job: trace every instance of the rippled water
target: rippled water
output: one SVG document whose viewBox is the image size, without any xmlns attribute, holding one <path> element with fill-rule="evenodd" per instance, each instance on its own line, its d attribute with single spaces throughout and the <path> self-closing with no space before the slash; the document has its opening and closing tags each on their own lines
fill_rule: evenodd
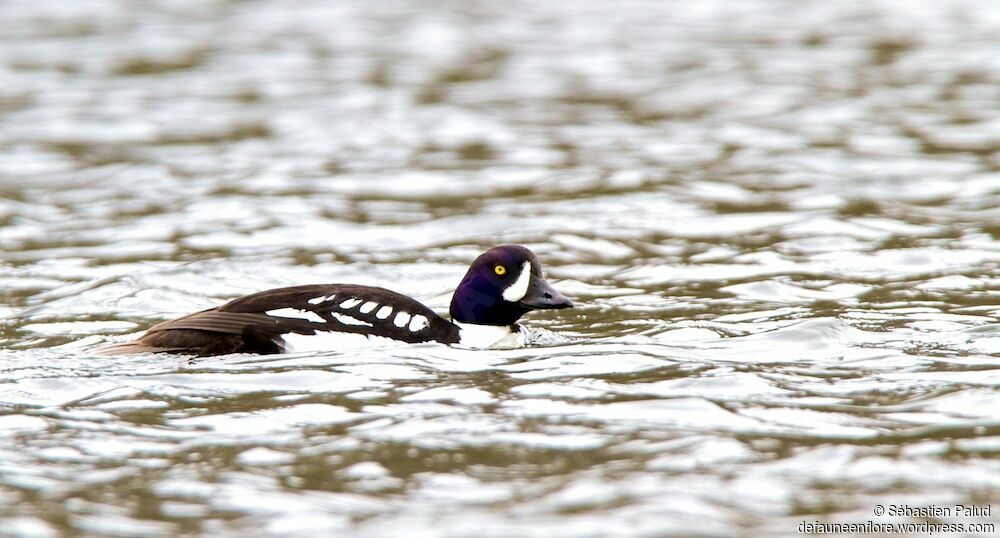
<svg viewBox="0 0 1000 538">
<path fill-rule="evenodd" d="M 74 1 L 0 3 L 0 535 L 163 536 L 167 535 L 536 536 L 792 535 L 801 521 L 914 521 L 871 514 L 876 503 L 918 506 L 965 504 L 1000 507 L 1000 5 L 993 1 L 782 2 L 572 2 Z M 579 308 L 528 316 L 549 344 L 520 350 L 475 352 L 434 345 L 384 345 L 273 357 L 100 357 L 92 350 L 163 320 L 271 286 L 347 281 L 391 287 L 442 311 L 469 261 L 487 246 L 523 242 L 538 253 L 556 287 L 575 299 Z M 972 523 L 991 518 L 951 518 L 938 521 Z"/>
</svg>

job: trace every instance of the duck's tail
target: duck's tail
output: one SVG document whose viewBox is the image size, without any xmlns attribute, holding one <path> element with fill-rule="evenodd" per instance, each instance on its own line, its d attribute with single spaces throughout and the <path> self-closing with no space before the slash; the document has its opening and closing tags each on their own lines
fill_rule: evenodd
<svg viewBox="0 0 1000 538">
<path fill-rule="evenodd" d="M 133 354 L 142 353 L 176 353 L 185 351 L 185 348 L 166 348 L 153 346 L 137 341 L 116 344 L 96 349 L 95 353 L 99 355 L 112 356 Z"/>
</svg>

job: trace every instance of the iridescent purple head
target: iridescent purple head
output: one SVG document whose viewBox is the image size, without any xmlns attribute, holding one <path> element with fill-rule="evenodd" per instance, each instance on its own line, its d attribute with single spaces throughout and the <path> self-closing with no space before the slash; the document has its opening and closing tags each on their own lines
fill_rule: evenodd
<svg viewBox="0 0 1000 538">
<path fill-rule="evenodd" d="M 570 308 L 574 303 L 554 289 L 543 278 L 541 267 L 535 255 L 528 249 L 519 245 L 500 245 L 489 250 L 475 260 L 454 293 L 450 308 L 450 313 L 454 321 L 482 325 L 508 326 L 513 324 L 526 312 L 536 309 L 553 309 Z"/>
</svg>

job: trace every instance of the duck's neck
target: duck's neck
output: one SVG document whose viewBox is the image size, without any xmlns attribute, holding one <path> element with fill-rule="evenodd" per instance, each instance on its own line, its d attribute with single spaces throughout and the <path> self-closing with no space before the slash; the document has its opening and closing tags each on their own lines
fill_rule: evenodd
<svg viewBox="0 0 1000 538">
<path fill-rule="evenodd" d="M 460 346 L 484 349 L 488 348 L 499 349 L 521 347 L 525 345 L 524 333 L 517 324 L 509 325 L 481 325 L 455 321 L 453 322 L 460 330 Z"/>
</svg>

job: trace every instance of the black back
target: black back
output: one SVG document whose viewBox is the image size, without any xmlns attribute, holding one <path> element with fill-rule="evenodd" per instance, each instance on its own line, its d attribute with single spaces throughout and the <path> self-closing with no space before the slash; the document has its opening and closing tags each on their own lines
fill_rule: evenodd
<svg viewBox="0 0 1000 538">
<path fill-rule="evenodd" d="M 324 330 L 386 337 L 409 343 L 434 341 L 449 344 L 459 342 L 459 328 L 412 298 L 383 288 L 344 284 L 298 286 L 268 290 L 241 297 L 216 308 L 202 311 L 156 325 L 135 342 L 109 348 L 110 354 L 152 351 L 214 355 L 239 352 L 267 354 L 284 352 L 282 334 L 291 333 L 310 335 Z M 427 318 L 426 324 L 417 330 L 410 330 L 408 323 L 399 328 L 393 321 L 398 312 Z M 287 308 L 310 314 L 307 319 L 266 314 L 267 312 Z M 392 307 L 391 313 L 382 320 L 376 315 L 383 306 Z M 369 301 L 378 305 L 367 312 L 361 312 L 360 307 Z"/>
</svg>

